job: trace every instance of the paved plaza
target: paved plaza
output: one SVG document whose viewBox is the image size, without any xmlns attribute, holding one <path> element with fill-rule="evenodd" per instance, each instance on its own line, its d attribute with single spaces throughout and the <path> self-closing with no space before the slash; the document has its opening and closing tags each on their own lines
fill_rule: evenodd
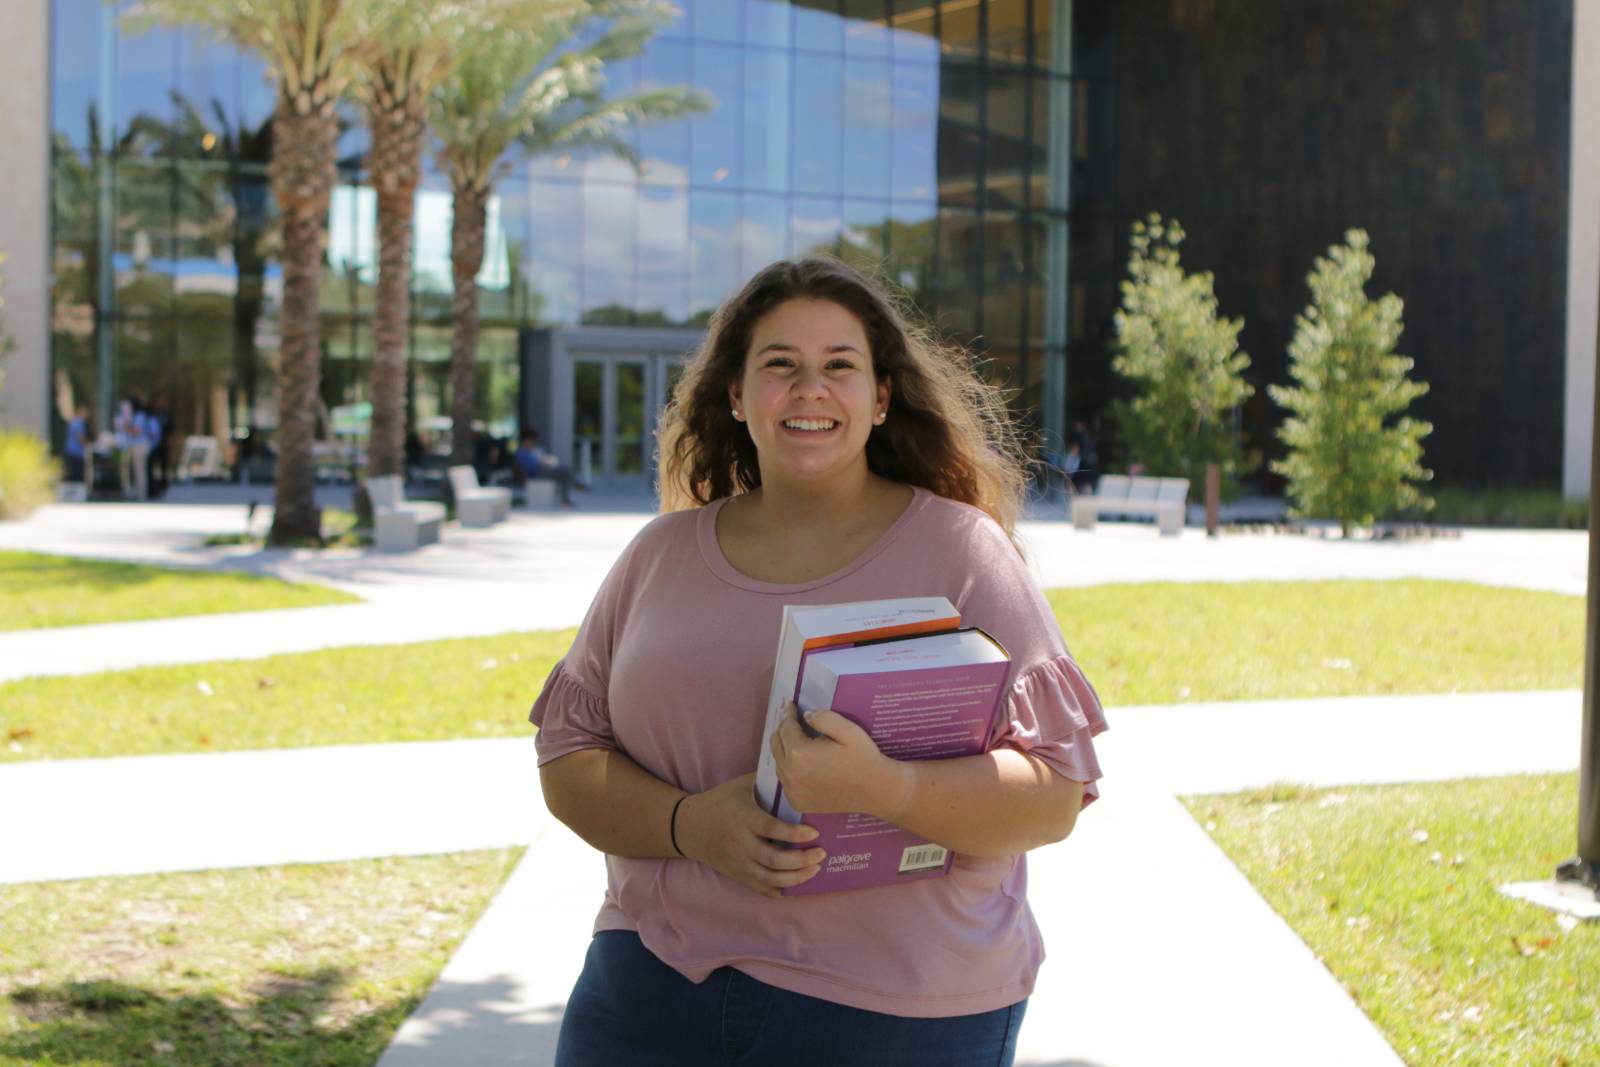
<svg viewBox="0 0 1600 1067">
<path fill-rule="evenodd" d="M 1164 1067 L 1176 1063 L 1238 1067 L 1393 1065 L 1401 1062 L 1336 981 L 1186 814 L 1177 796 L 1291 781 L 1324 785 L 1573 770 L 1577 761 L 1581 695 L 1566 692 L 1337 699 L 1108 709 L 1112 730 L 1097 742 L 1106 774 L 1102 801 L 1086 813 L 1069 841 L 1030 856 L 1030 898 L 1050 951 L 1023 1028 L 1018 1063 L 1042 1067 Z M 530 738 L 26 763 L 0 767 L 0 811 L 52 797 L 50 818 L 13 824 L 0 860 L 0 883 L 527 845 L 523 861 L 386 1054 L 383 1065 L 549 1064 L 559 1019 L 605 884 L 602 861 L 542 808 Z M 365 598 L 366 604 L 0 634 L 0 679 L 574 625 L 617 551 L 650 516 L 648 500 L 592 496 L 575 512 L 518 515 L 487 531 L 447 527 L 442 543 L 410 554 L 272 552 L 201 547 L 205 534 L 242 528 L 243 504 L 215 499 L 143 505 L 52 505 L 27 523 L 0 525 L 0 546 L 266 573 L 338 586 Z M 1583 593 L 1587 546 L 1585 534 L 1468 531 L 1455 538 L 1370 544 L 1266 534 L 1158 538 L 1152 527 L 1106 524 L 1087 534 L 1041 511 L 1020 530 L 1044 586 L 1128 581 L 1428 577 Z"/>
</svg>

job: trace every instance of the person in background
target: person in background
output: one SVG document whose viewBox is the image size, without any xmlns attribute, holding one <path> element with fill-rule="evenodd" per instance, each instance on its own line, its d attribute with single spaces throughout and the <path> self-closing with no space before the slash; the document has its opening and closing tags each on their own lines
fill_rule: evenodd
<svg viewBox="0 0 1600 1067">
<path fill-rule="evenodd" d="M 560 463 L 554 455 L 539 448 L 539 433 L 530 427 L 519 434 L 519 444 L 513 459 L 512 469 L 515 486 L 521 487 L 531 480 L 554 480 L 559 486 L 561 502 L 564 507 L 573 508 L 572 490 L 576 482 L 572 470 Z"/>
<path fill-rule="evenodd" d="M 149 498 L 158 499 L 165 493 L 167 470 L 165 452 L 168 443 L 166 437 L 166 420 L 161 410 L 162 402 L 158 400 L 137 410 L 147 445 L 145 464 L 145 476 L 146 494 Z"/>
<path fill-rule="evenodd" d="M 92 456 L 93 442 L 89 431 L 88 410 L 84 404 L 77 404 L 73 416 L 67 423 L 63 453 L 65 473 L 64 480 L 68 482 L 79 482 L 84 484 L 86 493 L 92 486 Z"/>
<path fill-rule="evenodd" d="M 142 402 L 126 396 L 120 403 L 113 424 L 119 456 L 119 472 L 123 497 L 142 501 L 148 497 L 148 468 L 149 443 L 142 414 Z"/>
<path fill-rule="evenodd" d="M 1094 439 L 1084 421 L 1079 419 L 1074 421 L 1068 440 L 1078 451 L 1078 464 L 1070 476 L 1073 491 L 1081 493 L 1092 493 L 1095 489 L 1100 473 L 1098 452 Z"/>
</svg>

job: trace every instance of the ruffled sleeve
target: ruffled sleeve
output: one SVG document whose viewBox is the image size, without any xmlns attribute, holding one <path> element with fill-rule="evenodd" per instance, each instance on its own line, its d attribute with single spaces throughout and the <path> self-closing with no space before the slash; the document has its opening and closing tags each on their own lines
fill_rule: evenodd
<svg viewBox="0 0 1600 1067">
<path fill-rule="evenodd" d="M 543 765 L 573 752 L 590 748 L 616 748 L 607 700 L 584 686 L 568 672 L 565 661 L 561 661 L 551 672 L 530 713 L 530 719 L 539 729 L 535 740 L 538 765 Z"/>
<path fill-rule="evenodd" d="M 1038 664 L 1021 674 L 1013 684 L 994 743 L 1007 744 L 1040 759 L 1065 778 L 1084 783 L 1084 808 L 1099 796 L 1097 782 L 1102 776 L 1092 739 L 1108 729 L 1099 698 L 1070 655 L 1062 655 Z"/>
</svg>

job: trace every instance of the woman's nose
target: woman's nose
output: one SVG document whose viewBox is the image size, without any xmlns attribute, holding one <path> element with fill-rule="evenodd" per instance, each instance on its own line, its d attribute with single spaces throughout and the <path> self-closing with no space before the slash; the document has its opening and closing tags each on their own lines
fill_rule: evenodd
<svg viewBox="0 0 1600 1067">
<path fill-rule="evenodd" d="M 796 375 L 794 387 L 796 392 L 808 396 L 818 396 L 826 392 L 826 380 L 821 370 L 817 368 L 810 368 L 802 366 Z"/>
</svg>

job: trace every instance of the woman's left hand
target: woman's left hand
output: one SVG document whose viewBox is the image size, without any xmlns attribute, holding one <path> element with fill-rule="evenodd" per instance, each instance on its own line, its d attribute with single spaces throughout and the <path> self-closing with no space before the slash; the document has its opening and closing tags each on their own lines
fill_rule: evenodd
<svg viewBox="0 0 1600 1067">
<path fill-rule="evenodd" d="M 890 821 L 909 799 L 914 771 L 912 765 L 884 756 L 868 734 L 851 720 L 829 709 L 809 713 L 807 721 L 822 737 L 809 737 L 800 725 L 792 701 L 771 743 L 784 793 L 794 808 L 804 814 L 814 813 L 865 812 Z"/>
</svg>

